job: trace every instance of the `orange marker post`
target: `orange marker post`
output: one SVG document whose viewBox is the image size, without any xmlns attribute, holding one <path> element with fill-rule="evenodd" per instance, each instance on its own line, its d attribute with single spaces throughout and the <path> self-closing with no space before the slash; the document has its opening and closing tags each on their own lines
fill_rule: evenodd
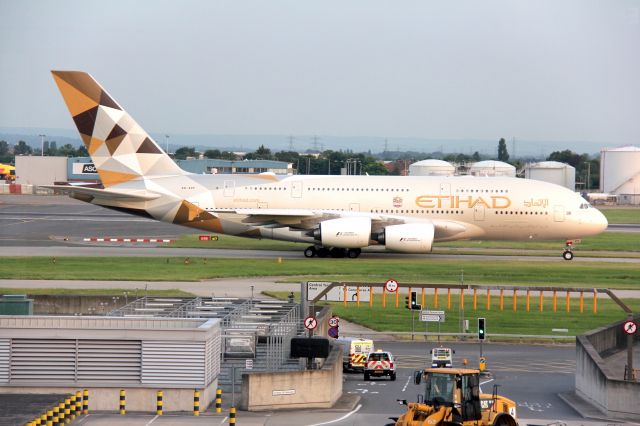
<svg viewBox="0 0 640 426">
<path fill-rule="evenodd" d="M 544 292 L 540 291 L 539 296 L 539 309 L 541 313 L 543 310 L 543 293 Z"/>
<path fill-rule="evenodd" d="M 434 288 L 434 307 L 437 308 L 438 308 L 438 288 Z"/>
<path fill-rule="evenodd" d="M 517 310 L 517 293 L 515 289 L 513 291 L 513 305 L 512 307 L 514 312 L 518 311 Z"/>
<path fill-rule="evenodd" d="M 569 313 L 571 308 L 570 307 L 570 294 L 568 290 L 566 293 L 566 312 Z"/>
<path fill-rule="evenodd" d="M 487 298 L 486 309 L 489 310 L 490 310 L 491 306 L 491 302 L 489 301 L 491 300 L 490 289 L 487 289 Z"/>
<path fill-rule="evenodd" d="M 597 312 L 597 291 L 594 290 L 593 295 L 593 313 L 596 314 Z"/>
<path fill-rule="evenodd" d="M 583 313 L 584 311 L 584 293 L 582 290 L 580 293 L 580 313 Z"/>
<path fill-rule="evenodd" d="M 360 286 L 357 286 L 356 295 L 357 306 L 360 307 Z"/>
<path fill-rule="evenodd" d="M 503 311 L 504 309 L 504 291 L 501 287 L 500 292 L 500 310 Z"/>
<path fill-rule="evenodd" d="M 478 289 L 474 288 L 473 293 L 473 309 L 474 311 L 477 310 L 477 290 Z"/>
<path fill-rule="evenodd" d="M 526 294 L 526 311 L 529 312 L 530 310 L 530 291 L 531 290 L 527 289 Z"/>
<path fill-rule="evenodd" d="M 347 288 L 345 284 L 343 287 L 343 304 L 346 308 L 347 304 Z"/>
<path fill-rule="evenodd" d="M 386 308 L 386 287 L 383 287 L 382 290 L 382 302 L 383 308 Z"/>
<path fill-rule="evenodd" d="M 395 307 L 398 308 L 399 306 L 399 285 L 395 292 Z"/>
<path fill-rule="evenodd" d="M 555 313 L 557 310 L 557 293 L 555 289 L 553 292 L 553 312 Z"/>
<path fill-rule="evenodd" d="M 421 305 L 423 308 L 424 310 L 425 304 L 425 289 L 426 288 L 422 287 L 421 292 Z"/>
<path fill-rule="evenodd" d="M 451 310 L 451 288 L 448 288 L 447 291 L 447 309 L 450 310 Z"/>
<path fill-rule="evenodd" d="M 463 310 L 464 310 L 464 306 L 465 302 L 464 297 L 464 289 L 460 289 L 460 309 Z"/>
<path fill-rule="evenodd" d="M 373 298 L 374 294 L 373 291 L 373 287 L 371 286 L 369 286 L 369 292 L 370 296 L 369 305 L 371 307 L 373 307 Z"/>
</svg>

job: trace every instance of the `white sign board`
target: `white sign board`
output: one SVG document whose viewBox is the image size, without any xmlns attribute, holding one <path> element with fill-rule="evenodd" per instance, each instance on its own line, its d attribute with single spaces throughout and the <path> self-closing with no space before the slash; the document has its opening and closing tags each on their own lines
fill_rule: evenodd
<svg viewBox="0 0 640 426">
<path fill-rule="evenodd" d="M 445 322 L 445 312 L 443 311 L 427 310 L 422 310 L 420 313 L 420 321 L 427 322 Z"/>
<path fill-rule="evenodd" d="M 72 172 L 74 175 L 83 174 L 90 174 L 94 175 L 97 174 L 97 170 L 94 164 L 92 163 L 73 163 L 72 166 Z"/>
<path fill-rule="evenodd" d="M 253 368 L 253 359 L 246 359 L 245 362 L 245 369 L 250 370 L 254 369 Z"/>
<path fill-rule="evenodd" d="M 331 284 L 331 282 L 307 282 L 307 300 L 310 301 L 320 294 L 323 290 Z M 320 300 L 325 301 L 335 301 L 340 302 L 344 301 L 344 286 L 336 286 L 327 292 Z M 358 287 L 354 286 L 347 286 L 347 302 L 357 302 L 358 296 Z M 360 302 L 370 302 L 370 292 L 368 286 L 359 286 Z"/>
<path fill-rule="evenodd" d="M 272 390 L 272 396 L 295 395 L 293 394 L 297 393 L 295 391 L 295 389 L 290 389 L 288 390 Z"/>
</svg>

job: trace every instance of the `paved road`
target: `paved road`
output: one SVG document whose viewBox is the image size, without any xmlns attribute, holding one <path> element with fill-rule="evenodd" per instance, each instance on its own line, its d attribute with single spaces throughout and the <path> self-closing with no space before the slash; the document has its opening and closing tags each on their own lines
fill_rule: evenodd
<svg viewBox="0 0 640 426">
<path fill-rule="evenodd" d="M 199 234 L 197 230 L 137 217 L 95 206 L 65 197 L 23 196 L 1 195 L 0 200 L 0 255 L 37 256 L 136 256 L 144 257 L 165 256 L 244 258 L 271 258 L 304 259 L 301 251 L 230 250 L 165 248 L 159 249 L 154 245 L 102 245 L 78 244 L 84 237 L 101 236 L 152 237 L 173 238 L 186 234 Z M 460 254 L 441 252 L 428 255 L 413 255 L 367 252 L 362 255 L 367 258 L 397 258 L 423 260 L 428 259 L 460 259 Z M 507 257 L 478 254 L 466 256 L 478 260 L 507 260 L 545 261 L 554 260 L 560 263 L 564 262 L 560 256 L 527 256 L 511 255 Z M 584 257 L 577 252 L 574 262 L 621 262 L 640 263 L 640 258 L 602 258 Z M 615 230 L 640 231 L 640 225 L 616 225 Z M 319 262 L 324 259 L 312 259 Z"/>
<path fill-rule="evenodd" d="M 484 346 L 483 351 L 488 361 L 488 366 L 494 373 L 494 379 L 483 379 L 481 388 L 484 393 L 491 393 L 494 384 L 499 385 L 499 393 L 516 401 L 520 424 L 545 424 L 560 420 L 570 426 L 609 426 L 612 422 L 584 419 L 558 397 L 558 393 L 573 390 L 575 363 L 575 348 L 571 346 L 511 345 L 491 344 Z M 412 377 L 414 371 L 425 366 L 429 349 L 434 347 L 434 343 L 414 342 L 381 342 L 378 346 L 394 353 L 398 360 L 398 378 L 394 383 L 385 378 L 364 382 L 362 374 L 345 374 L 344 391 L 347 395 L 359 396 L 360 400 L 355 407 L 341 411 L 331 410 L 312 410 L 258 413 L 238 413 L 238 425 L 276 425 L 280 426 L 319 425 L 351 426 L 382 425 L 389 423 L 389 417 L 396 417 L 402 413 L 404 407 L 396 403 L 396 398 L 414 401 L 421 390 L 421 386 L 413 384 Z M 225 416 L 209 417 L 197 419 L 170 417 L 154 420 L 154 415 L 127 418 L 127 424 L 144 425 L 153 420 L 154 424 L 204 424 L 203 419 L 209 419 L 207 424 L 226 424 Z M 459 367 L 463 358 L 468 358 L 469 365 L 477 364 L 479 353 L 477 344 L 451 344 L 456 351 L 454 364 Z M 92 415 L 80 424 L 88 425 L 124 424 L 118 415 Z"/>
</svg>

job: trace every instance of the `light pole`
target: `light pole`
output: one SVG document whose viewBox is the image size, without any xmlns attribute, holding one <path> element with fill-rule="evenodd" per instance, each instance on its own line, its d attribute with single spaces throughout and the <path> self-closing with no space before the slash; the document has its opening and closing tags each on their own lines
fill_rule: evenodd
<svg viewBox="0 0 640 426">
<path fill-rule="evenodd" d="M 169 135 L 167 134 L 165 134 L 166 149 L 166 153 L 168 156 L 169 152 Z"/>
<path fill-rule="evenodd" d="M 44 137 L 47 135 L 43 134 L 39 134 L 39 135 L 41 138 L 41 156 L 44 156 Z"/>
</svg>

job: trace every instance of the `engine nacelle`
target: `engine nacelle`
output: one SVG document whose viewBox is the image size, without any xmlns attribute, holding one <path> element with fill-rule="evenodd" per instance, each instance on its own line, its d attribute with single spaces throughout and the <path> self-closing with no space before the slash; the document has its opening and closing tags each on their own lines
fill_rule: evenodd
<svg viewBox="0 0 640 426">
<path fill-rule="evenodd" d="M 411 224 L 391 225 L 384 228 L 384 233 L 378 239 L 380 243 L 385 245 L 387 249 L 399 252 L 408 253 L 427 253 L 431 252 L 434 239 L 434 233 L 435 231 L 433 223 L 422 223 L 418 224 L 410 223 Z"/>
<path fill-rule="evenodd" d="M 368 246 L 371 234 L 371 219 L 364 217 L 348 217 L 346 218 L 332 219 L 321 222 L 319 229 L 314 232 L 314 237 L 321 241 L 322 245 L 326 247 L 351 248 L 359 248 Z"/>
</svg>

